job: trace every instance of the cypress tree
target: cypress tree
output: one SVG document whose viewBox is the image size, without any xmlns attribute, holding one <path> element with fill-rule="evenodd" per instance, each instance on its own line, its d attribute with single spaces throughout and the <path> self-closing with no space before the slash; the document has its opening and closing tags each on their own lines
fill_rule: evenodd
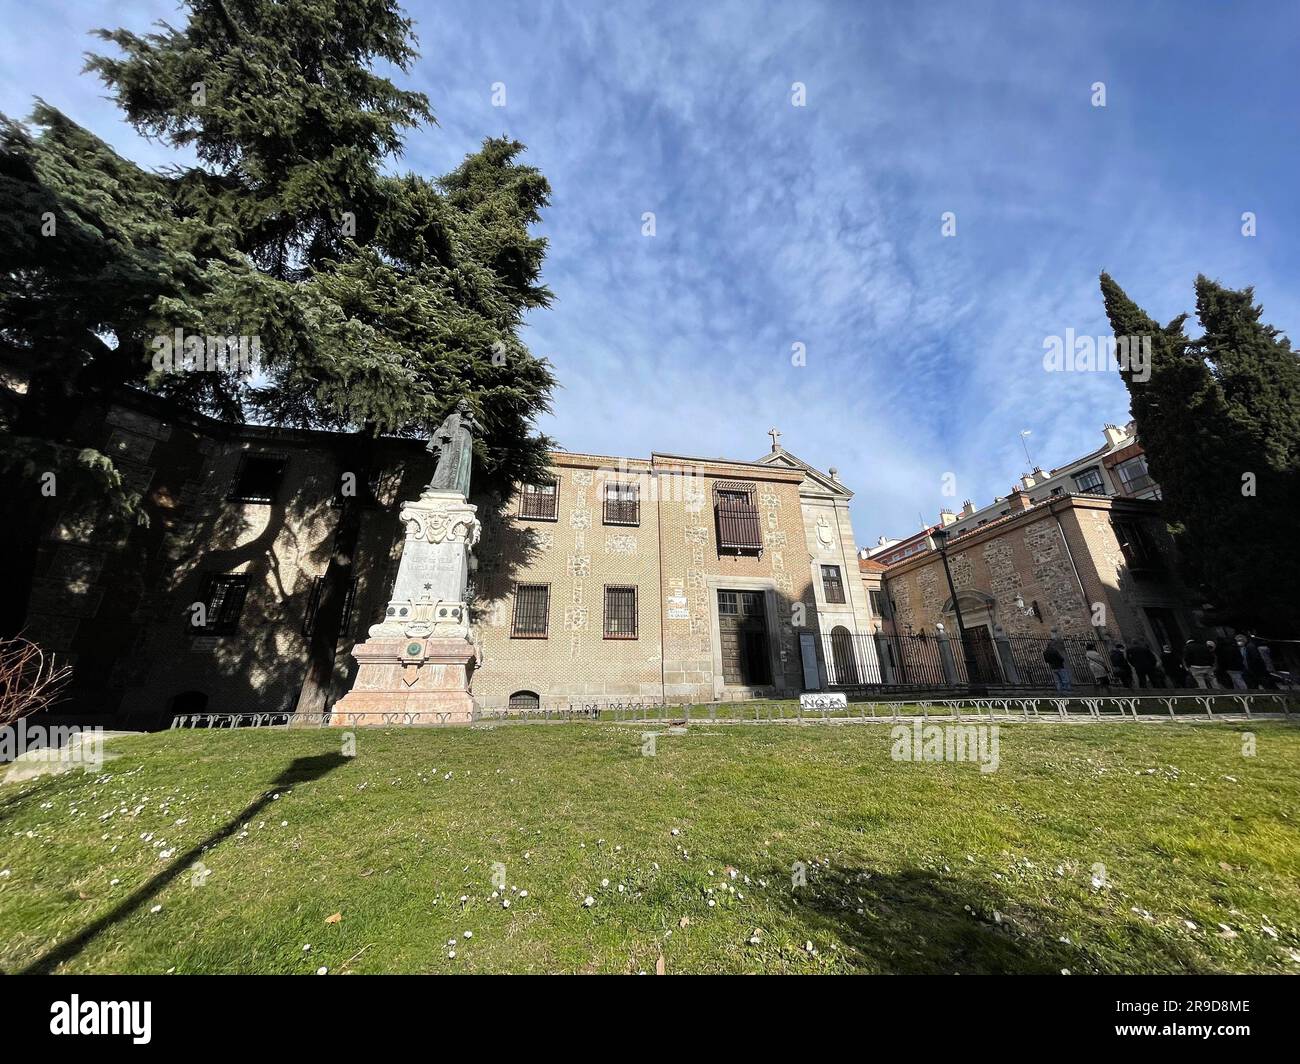
<svg viewBox="0 0 1300 1064">
<path fill-rule="evenodd" d="M 1115 337 L 1151 336 L 1152 360 L 1149 380 L 1138 380 L 1132 368 L 1120 370 L 1130 394 L 1132 412 L 1153 478 L 1161 485 L 1166 516 L 1188 579 L 1216 607 L 1215 616 L 1226 624 L 1275 636 L 1300 632 L 1300 564 L 1289 542 L 1300 497 L 1300 359 L 1277 329 L 1263 323 L 1251 289 L 1232 291 L 1202 276 L 1196 280 L 1197 315 L 1204 332 L 1200 339 L 1187 338 L 1184 314 L 1162 328 L 1137 306 L 1105 272 L 1100 287 Z"/>
</svg>

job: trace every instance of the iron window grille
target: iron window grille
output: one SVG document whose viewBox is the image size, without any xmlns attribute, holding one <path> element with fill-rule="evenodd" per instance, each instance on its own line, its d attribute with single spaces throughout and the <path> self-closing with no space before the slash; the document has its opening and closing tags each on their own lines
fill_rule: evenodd
<svg viewBox="0 0 1300 1064">
<path fill-rule="evenodd" d="M 287 456 L 278 454 L 258 454 L 246 453 L 241 456 L 238 468 L 227 497 L 227 501 L 270 504 L 275 502 L 287 464 Z"/>
<path fill-rule="evenodd" d="M 639 487 L 635 484 L 611 482 L 604 485 L 603 522 L 608 525 L 639 525 Z"/>
<path fill-rule="evenodd" d="M 204 578 L 199 599 L 204 605 L 204 625 L 194 626 L 196 633 L 206 636 L 225 636 L 233 634 L 237 631 L 249 584 L 249 576 L 245 574 L 210 574 Z"/>
<path fill-rule="evenodd" d="M 509 697 L 509 712 L 521 712 L 525 713 L 538 711 L 540 707 L 540 698 L 536 692 L 522 690 L 514 693 Z"/>
<path fill-rule="evenodd" d="M 840 567 L 833 565 L 821 565 L 821 572 L 826 603 L 842 604 L 846 602 L 845 591 L 841 576 Z"/>
<path fill-rule="evenodd" d="M 549 619 L 549 584 L 517 584 L 515 590 L 511 634 L 511 638 L 547 638 Z"/>
<path fill-rule="evenodd" d="M 760 518 L 755 502 L 755 487 L 751 484 L 742 484 L 726 482 L 715 485 L 714 496 L 718 547 L 719 551 L 734 551 L 738 553 L 749 551 L 762 552 L 762 534 Z"/>
<path fill-rule="evenodd" d="M 638 639 L 637 587 L 633 586 L 606 586 L 604 590 L 604 637 L 608 639 Z"/>
<path fill-rule="evenodd" d="M 557 520 L 558 486 L 557 480 L 535 484 L 525 484 L 521 486 L 519 513 L 520 518 L 543 520 Z"/>
<path fill-rule="evenodd" d="M 309 640 L 314 636 L 324 584 L 324 577 L 314 577 L 310 592 L 301 633 Z M 340 635 L 347 633 L 350 628 L 352 613 L 359 581 L 354 578 L 349 582 L 345 597 L 338 630 Z"/>
</svg>

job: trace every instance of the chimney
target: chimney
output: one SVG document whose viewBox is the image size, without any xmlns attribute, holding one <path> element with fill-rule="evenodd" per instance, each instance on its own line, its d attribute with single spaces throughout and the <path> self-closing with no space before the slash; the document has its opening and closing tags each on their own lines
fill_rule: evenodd
<svg viewBox="0 0 1300 1064">
<path fill-rule="evenodd" d="M 950 510 L 945 509 L 940 511 L 939 516 L 940 523 L 944 528 L 956 521 L 956 515 Z"/>
<path fill-rule="evenodd" d="M 1125 431 L 1110 423 L 1104 426 L 1103 431 L 1107 446 L 1112 448 L 1118 445 L 1125 437 Z"/>
<path fill-rule="evenodd" d="M 1031 488 L 1036 484 L 1035 476 L 1031 473 L 1026 473 L 1020 478 L 1021 484 L 1026 491 Z"/>
<path fill-rule="evenodd" d="M 1016 486 L 1008 496 L 1006 501 L 1008 502 L 1012 512 L 1021 511 L 1029 509 L 1033 504 L 1029 497 Z"/>
<path fill-rule="evenodd" d="M 972 501 L 966 500 L 963 505 L 960 516 L 965 517 L 973 515 L 975 512 L 975 508 Z"/>
</svg>

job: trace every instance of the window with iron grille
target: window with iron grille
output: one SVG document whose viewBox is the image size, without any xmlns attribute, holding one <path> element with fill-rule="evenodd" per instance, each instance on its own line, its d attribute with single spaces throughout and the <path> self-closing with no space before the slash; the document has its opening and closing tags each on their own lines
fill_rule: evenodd
<svg viewBox="0 0 1300 1064">
<path fill-rule="evenodd" d="M 550 481 L 537 484 L 525 484 L 521 486 L 519 516 L 523 518 L 545 520 L 557 520 L 558 482 Z"/>
<path fill-rule="evenodd" d="M 324 579 L 320 576 L 313 578 L 310 590 L 302 628 L 302 633 L 305 638 L 311 639 L 314 633 L 324 584 Z"/>
<path fill-rule="evenodd" d="M 273 454 L 243 454 L 241 458 L 235 477 L 227 497 L 227 501 L 261 503 L 274 503 L 288 462 L 286 456 Z"/>
<path fill-rule="evenodd" d="M 603 520 L 605 524 L 620 525 L 639 525 L 639 485 L 628 483 L 609 482 L 604 485 L 604 511 Z"/>
<path fill-rule="evenodd" d="M 522 690 L 511 694 L 508 707 L 510 712 L 534 712 L 540 708 L 540 699 L 538 694 L 532 691 Z"/>
<path fill-rule="evenodd" d="M 549 584 L 517 584 L 515 588 L 514 607 L 511 632 L 512 638 L 546 638 L 548 634 L 549 608 Z"/>
<path fill-rule="evenodd" d="M 203 602 L 205 623 L 201 626 L 194 626 L 194 633 L 206 636 L 222 636 L 234 634 L 237 630 L 249 583 L 248 574 L 210 574 L 204 578 L 198 601 Z"/>
<path fill-rule="evenodd" d="M 762 551 L 762 535 L 759 514 L 754 502 L 756 493 L 754 485 L 726 482 L 715 485 L 714 496 L 719 551 Z"/>
<path fill-rule="evenodd" d="M 841 577 L 840 567 L 832 565 L 822 565 L 821 569 L 825 599 L 829 603 L 836 603 L 841 604 L 846 602 L 844 586 Z"/>
<path fill-rule="evenodd" d="M 604 637 L 610 639 L 637 639 L 638 633 L 637 590 L 635 586 L 606 586 L 604 600 Z"/>
<path fill-rule="evenodd" d="M 1096 467 L 1091 467 L 1072 475 L 1079 494 L 1105 494 L 1104 484 L 1100 470 Z"/>
<path fill-rule="evenodd" d="M 305 638 L 311 639 L 314 634 L 324 585 L 324 577 L 315 577 L 310 590 L 302 631 Z M 349 582 L 345 597 L 338 631 L 340 635 L 347 633 L 350 627 L 353 606 L 357 590 L 358 581 L 354 579 Z"/>
</svg>

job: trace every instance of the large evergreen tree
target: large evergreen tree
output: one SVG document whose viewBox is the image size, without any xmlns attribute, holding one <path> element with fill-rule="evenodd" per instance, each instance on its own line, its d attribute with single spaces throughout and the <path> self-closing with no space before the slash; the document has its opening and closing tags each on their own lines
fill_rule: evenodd
<svg viewBox="0 0 1300 1064">
<path fill-rule="evenodd" d="M 409 22 L 392 0 L 187 0 L 187 24 L 141 36 L 122 30 L 100 32 L 121 54 L 89 60 L 137 131 L 196 154 L 197 163 L 146 174 L 50 107 L 33 115 L 37 136 L 5 119 L 0 170 L 0 238 L 5 239 L 0 335 L 7 357 L 35 368 L 52 351 L 64 364 L 26 397 L 9 453 L 53 442 L 112 485 L 112 463 L 79 437 L 78 405 L 121 383 L 144 385 L 200 410 L 279 424 L 338 428 L 354 434 L 345 469 L 366 485 L 369 442 L 378 434 L 425 435 L 461 398 L 468 399 L 485 430 L 475 449 L 475 487 L 493 489 L 538 474 L 550 443 L 532 430 L 554 384 L 548 364 L 531 355 L 518 336 L 524 313 L 551 298 L 539 279 L 546 243 L 529 232 L 550 192 L 542 174 L 518 161 L 519 143 L 494 139 L 440 181 L 392 171 L 405 134 L 433 118 L 424 95 L 400 89 L 373 69 L 381 61 L 405 71 L 416 54 Z M 148 340 L 178 327 L 201 334 L 258 336 L 263 372 L 256 379 L 230 372 L 151 374 Z M 365 494 L 345 501 L 319 609 L 310 675 L 300 705 L 317 710 L 323 704 Z M 56 237 L 39 235 L 45 211 L 56 214 Z M 34 498 L 30 484 L 15 484 L 19 511 Z M 8 464 L 11 479 L 40 466 L 31 461 Z"/>
<path fill-rule="evenodd" d="M 1226 622 L 1276 636 L 1300 633 L 1300 561 L 1291 543 L 1300 494 L 1300 359 L 1284 335 L 1263 322 L 1252 289 L 1230 290 L 1201 275 L 1196 281 L 1197 315 L 1204 332 L 1197 340 L 1185 335 L 1186 314 L 1162 327 L 1138 307 L 1108 274 L 1101 274 L 1101 290 L 1112 329 L 1117 337 L 1151 337 L 1152 361 L 1149 379 L 1140 381 L 1131 369 L 1120 371 L 1130 392 L 1132 413 L 1153 476 L 1162 486 L 1165 510 L 1190 582 L 1204 593 Z"/>
</svg>

